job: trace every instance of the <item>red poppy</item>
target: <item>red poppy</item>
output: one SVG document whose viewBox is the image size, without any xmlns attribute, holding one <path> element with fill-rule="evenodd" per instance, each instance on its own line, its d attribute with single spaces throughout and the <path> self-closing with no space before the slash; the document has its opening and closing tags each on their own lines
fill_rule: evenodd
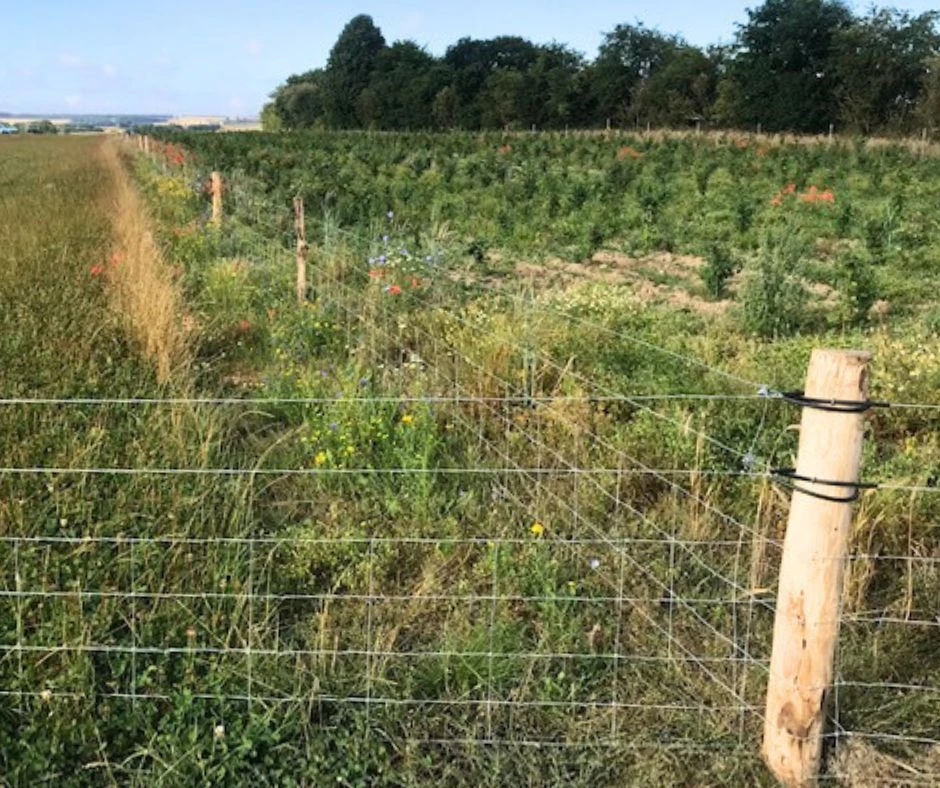
<svg viewBox="0 0 940 788">
<path fill-rule="evenodd" d="M 239 327 L 240 332 L 244 333 L 250 330 L 251 326 L 250 322 L 246 319 L 242 319 L 239 323 L 238 327 Z"/>
<path fill-rule="evenodd" d="M 393 295 L 397 295 L 402 292 L 402 288 L 398 284 L 392 285 L 388 288 L 388 292 Z"/>
<path fill-rule="evenodd" d="M 385 273 L 382 269 L 371 269 L 369 272 L 369 277 L 373 279 L 379 279 L 383 277 Z"/>
<path fill-rule="evenodd" d="M 104 264 L 98 264 L 93 265 L 90 269 L 90 272 L 93 277 L 97 277 L 104 273 L 105 268 Z"/>
</svg>

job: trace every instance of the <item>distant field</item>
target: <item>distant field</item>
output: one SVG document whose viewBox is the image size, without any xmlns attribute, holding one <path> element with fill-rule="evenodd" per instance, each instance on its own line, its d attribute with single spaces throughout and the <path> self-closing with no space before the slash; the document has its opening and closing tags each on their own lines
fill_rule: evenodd
<svg viewBox="0 0 940 788">
<path fill-rule="evenodd" d="M 936 288 L 940 280 L 940 163 L 914 149 L 843 142 L 809 147 L 748 138 L 566 137 L 562 135 L 165 134 L 176 145 L 151 158 L 108 152 L 105 139 L 0 140 L 0 311 L 13 316 L 0 333 L 0 641 L 0 772 L 12 783 L 450 785 L 771 784 L 759 750 L 776 582 L 790 492 L 759 471 L 794 461 L 796 409 L 758 392 L 798 389 L 813 346 L 863 347 L 874 351 L 873 395 L 902 405 L 935 404 L 940 384 Z M 911 406 L 872 413 L 864 477 L 904 488 L 866 492 L 858 506 L 846 583 L 825 773 L 844 784 L 938 776 L 936 612 L 940 607 L 938 411 Z M 310 288 L 296 304 L 293 196 L 306 200 Z M 211 225 L 206 183 L 211 168 L 224 173 L 224 219 Z M 46 404 L 10 401 L 17 396 L 110 401 Z"/>
</svg>

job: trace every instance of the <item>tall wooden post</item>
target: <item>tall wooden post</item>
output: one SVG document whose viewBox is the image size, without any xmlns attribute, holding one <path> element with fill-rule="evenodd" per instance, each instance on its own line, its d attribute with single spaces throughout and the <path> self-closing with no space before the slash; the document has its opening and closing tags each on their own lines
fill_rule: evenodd
<svg viewBox="0 0 940 788">
<path fill-rule="evenodd" d="M 296 196 L 293 201 L 294 211 L 296 242 L 296 292 L 298 304 L 304 304 L 306 300 L 307 288 L 307 245 L 305 229 L 304 203 L 302 197 Z"/>
<path fill-rule="evenodd" d="M 214 170 L 211 174 L 211 187 L 212 207 L 211 222 L 217 225 L 221 223 L 222 217 L 222 181 L 220 173 Z"/>
<path fill-rule="evenodd" d="M 852 488 L 799 480 L 796 484 L 808 492 L 794 491 L 784 544 L 777 601 L 764 730 L 763 754 L 774 774 L 787 786 L 813 785 L 819 771 L 827 698 L 832 679 L 834 654 L 839 631 L 843 574 L 853 514 L 853 504 L 822 499 L 807 493 L 838 498 L 851 496 Z M 801 478 L 855 484 L 859 481 L 864 415 L 858 412 L 832 412 L 810 407 L 803 408 L 796 473 Z M 854 402 L 868 401 L 868 352 L 817 349 L 812 354 L 804 393 L 808 398 Z"/>
</svg>

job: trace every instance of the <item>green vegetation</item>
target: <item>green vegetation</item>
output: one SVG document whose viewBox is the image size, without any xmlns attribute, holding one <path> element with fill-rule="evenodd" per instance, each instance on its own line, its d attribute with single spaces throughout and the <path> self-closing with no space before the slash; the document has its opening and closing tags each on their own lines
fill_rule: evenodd
<svg viewBox="0 0 940 788">
<path fill-rule="evenodd" d="M 939 126 L 937 68 L 940 57 L 936 12 L 913 15 L 893 9 L 874 8 L 859 17 L 839 0 L 769 0 L 749 11 L 731 46 L 694 47 L 678 37 L 637 24 L 619 24 L 606 34 L 593 61 L 561 44 L 538 45 L 515 35 L 483 40 L 461 38 L 438 59 L 410 40 L 388 44 L 370 16 L 357 15 L 343 28 L 324 68 L 290 76 L 261 111 L 266 130 L 315 128 L 408 130 L 435 129 L 526 129 L 597 128 L 609 123 L 628 128 L 645 126 L 683 128 L 692 125 L 819 133 L 834 125 L 853 133 L 903 134 Z"/>
<path fill-rule="evenodd" d="M 757 747 L 773 597 L 786 497 L 765 480 L 700 473 L 741 470 L 745 453 L 780 466 L 791 463 L 793 410 L 768 400 L 632 402 L 609 394 L 755 393 L 748 380 L 795 388 L 813 345 L 860 345 L 876 351 L 876 396 L 930 402 L 940 383 L 940 361 L 930 303 L 937 226 L 930 212 L 937 164 L 900 148 L 769 146 L 747 140 L 503 138 L 454 136 L 284 135 L 190 136 L 163 161 L 128 162 L 156 218 L 155 236 L 184 293 L 191 362 L 163 384 L 126 335 L 107 291 L 117 279 L 108 212 L 111 185 L 91 140 L 16 140 L 2 146 L 0 307 L 18 316 L 0 343 L 3 393 L 26 396 L 225 396 L 251 400 L 247 405 L 177 404 L 49 407 L 0 404 L 0 466 L 236 469 L 233 475 L 0 474 L 0 576 L 7 595 L 0 597 L 0 770 L 9 783 L 322 784 L 768 784 Z M 838 715 L 846 731 L 936 738 L 930 693 L 889 688 L 887 683 L 935 686 L 940 675 L 930 617 L 940 603 L 935 496 L 883 491 L 862 500 L 847 579 Z M 867 477 L 923 484 L 940 470 L 936 418 L 919 410 L 874 415 L 866 459 Z M 312 287 L 308 305 L 294 302 L 290 199 L 297 189 L 307 201 Z M 922 746 L 876 740 L 891 756 L 879 765 L 929 777 Z M 226 172 L 225 222 L 209 227 L 203 183 L 212 166 Z M 692 282 L 666 249 L 703 254 L 713 271 Z M 655 256 L 638 266 L 659 280 L 650 296 L 626 251 Z M 692 471 L 677 479 L 630 473 L 639 465 Z M 810 286 L 826 282 L 846 309 L 840 317 Z M 893 307 L 868 325 L 873 286 Z M 40 224 L 50 213 L 62 219 L 54 238 Z"/>
</svg>

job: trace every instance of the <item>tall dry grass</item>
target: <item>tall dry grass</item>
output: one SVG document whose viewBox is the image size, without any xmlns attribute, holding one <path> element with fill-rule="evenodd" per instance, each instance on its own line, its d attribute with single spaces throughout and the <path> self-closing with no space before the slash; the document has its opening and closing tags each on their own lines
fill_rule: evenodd
<svg viewBox="0 0 940 788">
<path fill-rule="evenodd" d="M 126 332 L 145 358 L 153 363 L 159 383 L 166 383 L 172 378 L 181 378 L 191 359 L 183 319 L 184 308 L 182 291 L 170 267 L 163 259 L 154 237 L 152 220 L 121 162 L 119 149 L 113 140 L 104 140 L 100 149 L 101 158 L 112 180 L 109 198 L 113 224 L 114 247 L 105 271 L 112 309 L 121 321 Z"/>
</svg>

